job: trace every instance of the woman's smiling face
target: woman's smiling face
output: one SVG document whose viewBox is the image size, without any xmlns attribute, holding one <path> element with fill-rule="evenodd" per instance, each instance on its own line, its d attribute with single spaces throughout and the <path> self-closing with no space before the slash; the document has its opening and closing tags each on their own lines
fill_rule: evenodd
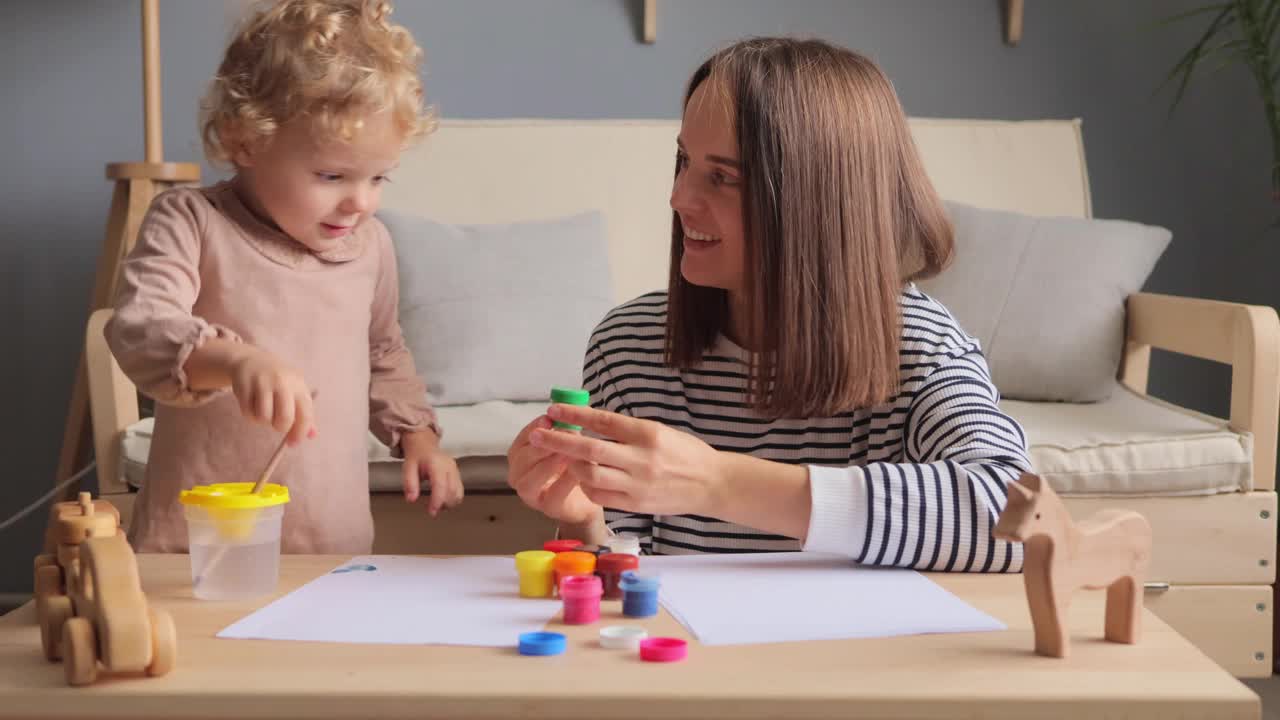
<svg viewBox="0 0 1280 720">
<path fill-rule="evenodd" d="M 684 279 L 695 285 L 725 289 L 736 295 L 742 290 L 744 282 L 745 246 L 743 227 L 742 173 L 730 102 L 709 80 L 694 90 L 686 106 L 678 139 L 677 171 L 670 200 L 671 207 L 677 213 L 683 237 L 683 251 L 680 270 Z"/>
</svg>

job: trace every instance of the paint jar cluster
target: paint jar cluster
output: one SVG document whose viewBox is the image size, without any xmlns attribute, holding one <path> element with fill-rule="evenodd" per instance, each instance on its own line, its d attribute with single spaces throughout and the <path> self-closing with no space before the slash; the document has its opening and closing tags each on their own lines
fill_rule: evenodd
<svg viewBox="0 0 1280 720">
<path fill-rule="evenodd" d="M 579 540 L 553 540 L 545 542 L 541 550 L 529 550 L 515 554 L 520 596 L 531 598 L 559 598 L 563 604 L 562 622 L 567 625 L 589 625 L 601 621 L 603 601 L 620 601 L 620 615 L 629 618 L 646 618 L 658 614 L 660 578 L 641 571 L 639 540 L 631 536 L 617 536 L 606 546 L 585 545 Z M 687 643 L 682 638 L 650 637 L 643 627 L 624 625 L 610 625 L 600 628 L 599 645 L 605 648 L 635 651 L 644 661 L 669 662 L 683 659 L 687 654 Z M 553 655 L 562 653 L 566 645 L 564 634 L 543 632 L 522 634 L 519 645 L 520 653 L 528 655 Z"/>
</svg>

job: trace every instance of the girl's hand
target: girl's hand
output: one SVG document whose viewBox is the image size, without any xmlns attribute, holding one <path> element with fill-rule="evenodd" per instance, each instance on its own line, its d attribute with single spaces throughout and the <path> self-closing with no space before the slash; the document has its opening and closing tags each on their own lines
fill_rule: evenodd
<svg viewBox="0 0 1280 720">
<path fill-rule="evenodd" d="M 294 445 L 315 434 L 312 395 L 302 375 L 269 353 L 243 344 L 231 364 L 229 373 L 232 389 L 244 415 L 253 420 L 270 426 L 282 433 L 287 433 L 287 443 Z"/>
<path fill-rule="evenodd" d="M 530 434 L 537 432 L 552 433 L 552 422 L 545 416 L 540 416 L 521 430 L 508 450 L 508 482 L 525 504 L 563 525 L 582 526 L 592 525 L 598 520 L 603 523 L 603 509 L 586 496 L 574 478 L 566 473 L 570 459 L 533 446 L 529 443 Z M 569 436 L 565 433 L 554 433 Z"/>
<path fill-rule="evenodd" d="M 430 493 L 428 503 L 428 512 L 433 518 L 443 509 L 456 507 L 463 501 L 464 489 L 458 468 L 454 459 L 439 447 L 438 438 L 431 430 L 403 434 L 400 444 L 403 452 L 403 483 L 405 499 L 414 503 L 419 497 L 422 477 L 429 481 Z"/>
<path fill-rule="evenodd" d="M 566 457 L 575 461 L 564 476 L 594 504 L 631 512 L 654 514 L 701 514 L 719 517 L 723 508 L 724 475 L 720 453 L 696 437 L 656 422 L 591 408 L 558 404 L 552 406 L 547 415 L 554 420 L 577 425 L 614 442 L 545 429 L 551 424 L 529 431 L 529 442 L 535 452 L 552 453 L 550 462 L 561 462 L 558 457 Z"/>
</svg>

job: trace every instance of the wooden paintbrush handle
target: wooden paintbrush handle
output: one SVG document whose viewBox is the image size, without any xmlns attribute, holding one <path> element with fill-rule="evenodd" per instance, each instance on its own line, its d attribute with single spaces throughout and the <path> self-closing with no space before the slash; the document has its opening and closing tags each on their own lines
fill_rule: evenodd
<svg viewBox="0 0 1280 720">
<path fill-rule="evenodd" d="M 260 492 L 273 472 L 282 456 L 287 446 L 288 433 L 286 433 L 260 476 L 253 487 L 251 493 L 256 494 Z M 317 396 L 317 391 L 313 389 L 309 392 L 313 401 Z"/>
<path fill-rule="evenodd" d="M 256 494 L 260 493 L 266 482 L 279 462 L 287 446 L 288 435 L 286 434 L 271 457 L 267 465 L 252 488 L 251 493 Z"/>
</svg>

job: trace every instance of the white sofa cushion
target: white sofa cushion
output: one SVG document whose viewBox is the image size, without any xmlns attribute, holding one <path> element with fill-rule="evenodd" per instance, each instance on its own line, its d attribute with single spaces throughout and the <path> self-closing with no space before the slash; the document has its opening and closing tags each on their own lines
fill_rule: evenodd
<svg viewBox="0 0 1280 720">
<path fill-rule="evenodd" d="M 1038 217 L 947 202 L 947 207 L 956 231 L 954 263 L 938 276 L 919 281 L 920 288 L 943 303 L 967 331 L 978 338 L 1002 396 L 1023 400 L 1094 402 L 1106 399 L 1112 391 L 1123 348 L 1125 299 L 1142 287 L 1172 237 L 1167 229 L 1132 222 L 1064 217 Z"/>
<path fill-rule="evenodd" d="M 504 223 L 563 216 L 589 209 L 600 210 L 605 221 L 616 304 L 667 285 L 669 260 L 665 246 L 671 235 L 672 214 L 669 205 L 674 155 L 681 120 L 486 119 L 468 120 L 443 118 L 436 132 L 402 152 L 394 182 L 383 186 L 381 208 L 452 223 Z M 910 129 L 930 178 L 942 197 L 976 206 L 1009 210 L 1040 216 L 1089 217 L 1091 206 L 1081 122 L 1073 119 L 1008 121 L 911 117 Z"/>
<path fill-rule="evenodd" d="M 1002 409 L 1022 424 L 1030 445 L 1033 466 L 1059 493 L 1076 495 L 1173 496 L 1252 491 L 1253 435 L 1233 431 L 1224 420 L 1187 410 L 1135 392 L 1119 383 L 1105 402 L 1084 404 L 1001 401 Z"/>
<path fill-rule="evenodd" d="M 479 225 L 452 225 L 393 211 L 380 212 L 395 245 L 399 276 L 399 319 L 407 346 L 434 406 L 474 404 L 492 400 L 531 401 L 547 398 L 553 385 L 575 385 L 580 381 L 582 361 L 592 329 L 614 305 L 604 221 L 600 212 L 591 211 L 551 220 Z"/>
<path fill-rule="evenodd" d="M 1106 402 L 1087 404 L 1043 403 L 1004 400 L 1000 406 L 1021 423 L 1028 436 L 1034 466 L 1060 493 L 1073 495 L 1178 496 L 1252 490 L 1252 435 L 1233 432 L 1223 420 L 1185 410 L 1118 385 Z M 494 402 L 439 408 L 441 424 L 446 428 L 443 447 L 457 458 L 469 492 L 506 489 L 505 453 L 518 431 L 547 408 L 547 402 Z M 139 488 L 150 443 L 150 419 L 145 419 L 123 433 L 122 462 L 127 481 Z M 373 436 L 369 435 L 370 485 L 374 492 L 398 492 L 401 487 L 400 464 Z"/>
</svg>

